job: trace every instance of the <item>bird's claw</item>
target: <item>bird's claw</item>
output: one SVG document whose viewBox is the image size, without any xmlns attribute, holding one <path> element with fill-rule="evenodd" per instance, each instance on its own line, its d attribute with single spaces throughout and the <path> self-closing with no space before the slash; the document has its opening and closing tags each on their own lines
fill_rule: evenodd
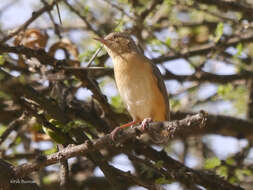
<svg viewBox="0 0 253 190">
<path fill-rule="evenodd" d="M 142 121 L 141 126 L 141 130 L 143 131 L 147 130 L 148 127 L 150 122 L 152 122 L 152 119 L 150 118 L 146 118 Z"/>
<path fill-rule="evenodd" d="M 118 132 L 121 128 L 120 127 L 116 127 L 110 134 L 111 139 L 114 141 L 115 141 L 115 137 Z"/>
</svg>

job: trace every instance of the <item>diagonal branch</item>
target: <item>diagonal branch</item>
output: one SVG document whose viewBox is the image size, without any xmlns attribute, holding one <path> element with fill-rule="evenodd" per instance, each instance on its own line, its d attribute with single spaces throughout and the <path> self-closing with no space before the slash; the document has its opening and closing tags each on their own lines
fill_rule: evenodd
<svg viewBox="0 0 253 190">
<path fill-rule="evenodd" d="M 70 146 L 54 154 L 49 155 L 43 160 L 39 162 L 28 163 L 17 167 L 15 170 L 16 175 L 25 176 L 31 172 L 39 169 L 46 166 L 57 163 L 60 159 L 67 159 L 72 157 L 84 155 L 93 151 L 96 149 L 100 149 L 106 146 L 111 146 L 115 144 L 115 143 L 112 139 L 110 134 L 109 134 L 102 137 L 95 141 L 94 141 L 92 145 L 87 141 L 85 143 L 75 146 Z M 164 129 L 170 131 L 168 138 L 172 136 L 176 135 L 187 128 L 191 129 L 197 127 L 202 124 L 206 117 L 205 113 L 201 113 L 191 116 L 187 117 L 181 120 L 177 120 L 170 122 L 167 121 L 163 122 L 155 122 L 151 123 L 149 127 L 149 131 L 154 130 L 158 130 L 156 129 L 162 130 Z M 130 139 L 136 138 L 136 136 L 140 135 L 140 130 L 142 126 L 140 125 L 134 128 L 130 128 L 126 130 L 120 130 L 116 136 L 117 143 L 123 143 Z"/>
<path fill-rule="evenodd" d="M 189 168 L 161 152 L 156 152 L 157 156 L 153 155 L 154 151 L 152 148 L 147 148 L 146 144 L 141 147 L 149 150 L 144 153 L 149 155 L 152 159 L 157 161 L 162 159 L 166 161 L 165 167 L 170 173 L 171 177 L 179 181 L 187 180 L 189 182 L 195 183 L 201 185 L 208 188 L 223 189 L 237 190 L 241 190 L 242 188 L 232 185 L 215 175 L 204 172 L 199 172 Z M 70 146 L 58 152 L 45 157 L 43 160 L 38 161 L 21 165 L 15 168 L 14 169 L 16 176 L 25 176 L 30 173 L 43 167 L 56 163 L 60 160 L 83 155 L 91 153 L 99 149 L 111 146 L 113 146 L 115 142 L 112 139 L 110 135 L 106 135 L 96 140 L 91 146 L 88 142 L 75 146 Z M 153 130 L 157 128 L 165 129 L 171 132 L 170 136 L 179 132 L 185 130 L 185 128 L 190 128 L 203 125 L 206 119 L 206 115 L 203 111 L 201 113 L 188 117 L 184 119 L 171 122 L 165 122 L 151 123 L 149 130 Z M 134 128 L 121 131 L 120 137 L 117 143 L 126 143 L 131 139 L 135 139 L 139 135 L 140 131 L 141 125 Z M 129 173 L 124 173 L 124 177 L 128 177 L 128 180 L 133 180 Z M 138 183 L 140 185 L 144 185 L 139 183 L 134 180 L 134 184 Z"/>
</svg>

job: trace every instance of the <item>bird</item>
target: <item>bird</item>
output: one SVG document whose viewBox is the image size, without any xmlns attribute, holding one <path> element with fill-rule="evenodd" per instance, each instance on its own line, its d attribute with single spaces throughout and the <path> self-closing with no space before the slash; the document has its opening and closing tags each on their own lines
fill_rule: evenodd
<svg viewBox="0 0 253 190">
<path fill-rule="evenodd" d="M 144 131 L 150 121 L 170 121 L 170 110 L 169 99 L 163 78 L 160 71 L 152 61 L 145 56 L 135 42 L 127 32 L 113 32 L 103 38 L 93 38 L 102 43 L 112 60 L 114 67 L 114 74 L 117 87 L 121 98 L 133 121 L 115 128 L 111 133 L 112 138 L 113 140 L 118 130 L 140 123 Z"/>
</svg>

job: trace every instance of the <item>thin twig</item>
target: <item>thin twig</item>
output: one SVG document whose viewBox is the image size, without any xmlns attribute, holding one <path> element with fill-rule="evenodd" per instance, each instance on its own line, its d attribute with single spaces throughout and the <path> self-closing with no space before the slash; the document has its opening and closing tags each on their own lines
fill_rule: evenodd
<svg viewBox="0 0 253 190">
<path fill-rule="evenodd" d="M 15 130 L 19 127 L 20 127 L 21 124 L 25 122 L 26 114 L 27 113 L 23 113 L 20 117 L 10 123 L 7 128 L 0 137 L 0 145 L 1 145 L 11 132 Z"/>
<path fill-rule="evenodd" d="M 56 1 L 56 6 L 59 20 L 59 21 L 62 26 L 62 21 L 60 13 L 59 5 L 58 4 L 58 0 L 54 0 Z"/>
<path fill-rule="evenodd" d="M 63 2 L 68 6 L 66 7 L 70 7 L 68 8 L 77 15 L 83 20 L 87 27 L 87 29 L 91 31 L 95 34 L 99 36 L 99 32 L 94 29 L 93 27 L 88 21 L 85 16 L 84 16 L 75 8 L 66 0 L 63 0 Z"/>
<path fill-rule="evenodd" d="M 47 11 L 50 19 L 52 22 L 54 26 L 52 27 L 54 27 L 54 31 L 57 36 L 61 39 L 62 38 L 58 24 L 57 25 L 51 12 L 52 11 Z M 42 1 L 44 5 L 48 5 L 47 1 L 45 0 L 40 0 Z M 60 15 L 58 15 L 59 17 L 60 22 L 61 22 L 60 17 Z M 56 5 L 58 6 L 58 2 Z M 58 14 L 60 14 L 59 12 Z"/>
<path fill-rule="evenodd" d="M 88 62 L 86 68 L 90 67 L 90 66 L 100 51 L 102 50 L 103 46 L 102 46 L 98 48 L 91 58 Z"/>
<path fill-rule="evenodd" d="M 77 70 L 77 71 L 81 70 L 88 71 L 86 70 L 90 71 L 95 70 L 107 71 L 111 71 L 112 69 L 113 68 L 98 67 L 86 67 L 88 66 L 84 67 L 76 67 L 68 66 L 64 66 L 60 68 L 63 68 L 61 69 L 68 70 Z"/>
<path fill-rule="evenodd" d="M 117 5 L 111 2 L 113 1 L 110 0 L 101 0 L 107 3 L 112 7 L 118 10 L 128 17 L 129 18 L 136 21 L 137 19 L 132 16 L 125 11 L 124 9 Z"/>
<path fill-rule="evenodd" d="M 55 5 L 55 1 L 52 2 L 52 3 L 47 6 L 45 6 L 37 11 L 36 11 L 32 13 L 32 17 L 30 18 L 16 30 L 8 35 L 9 36 L 4 37 L 0 42 L 0 44 L 3 44 L 4 43 L 16 35 L 23 30 L 24 30 L 35 20 L 41 16 L 44 12 L 52 10 L 54 5 Z"/>
</svg>

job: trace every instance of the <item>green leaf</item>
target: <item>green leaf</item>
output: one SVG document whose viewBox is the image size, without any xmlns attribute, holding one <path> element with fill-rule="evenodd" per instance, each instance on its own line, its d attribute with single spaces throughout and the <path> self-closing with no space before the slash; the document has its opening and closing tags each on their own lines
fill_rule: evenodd
<svg viewBox="0 0 253 190">
<path fill-rule="evenodd" d="M 112 106 L 116 109 L 117 112 L 123 112 L 124 111 L 124 107 L 121 97 L 119 95 L 111 97 L 111 102 Z"/>
<path fill-rule="evenodd" d="M 123 19 L 120 19 L 116 20 L 116 26 L 114 30 L 115 32 L 119 32 L 123 31 L 124 25 L 125 23 Z"/>
<path fill-rule="evenodd" d="M 236 52 L 235 57 L 237 57 L 241 55 L 243 50 L 243 46 L 242 43 L 238 43 L 236 47 L 237 53 Z"/>
<path fill-rule="evenodd" d="M 4 79 L 5 77 L 5 75 L 1 73 L 0 74 L 0 81 Z"/>
<path fill-rule="evenodd" d="M 4 56 L 2 55 L 0 55 L 0 65 L 3 65 L 5 62 Z"/>
<path fill-rule="evenodd" d="M 153 45 L 159 45 L 157 46 L 162 45 L 162 42 L 159 40 L 155 38 L 152 39 L 148 41 Z"/>
<path fill-rule="evenodd" d="M 245 112 L 247 108 L 246 109 L 247 101 L 247 97 L 248 89 L 244 86 L 239 86 L 235 87 L 231 84 L 226 84 L 228 85 L 221 85 L 219 86 L 217 91 L 218 95 L 222 97 L 224 100 L 228 100 L 231 101 L 237 110 L 238 113 L 243 113 Z"/>
<path fill-rule="evenodd" d="M 171 182 L 171 181 L 166 179 L 165 177 L 160 177 L 162 178 L 159 178 L 155 180 L 155 184 L 170 184 Z"/>
<path fill-rule="evenodd" d="M 169 8 L 173 6 L 171 5 L 175 5 L 176 4 L 175 0 L 164 0 L 164 4 L 168 6 Z"/>
<path fill-rule="evenodd" d="M 231 184 L 235 184 L 239 182 L 239 179 L 237 177 L 233 176 L 231 177 L 230 177 L 229 181 Z"/>
<path fill-rule="evenodd" d="M 215 32 L 215 37 L 214 41 L 217 42 L 219 41 L 223 34 L 224 25 L 221 21 L 217 26 Z"/>
<path fill-rule="evenodd" d="M 251 170 L 247 169 L 236 169 L 235 174 L 239 179 L 241 179 L 245 176 L 252 176 L 253 175 Z"/>
<path fill-rule="evenodd" d="M 55 145 L 53 148 L 45 150 L 44 153 L 45 155 L 49 155 L 54 153 L 57 152 L 57 149 Z"/>
<path fill-rule="evenodd" d="M 25 84 L 27 81 L 27 79 L 22 75 L 21 74 L 18 78 L 19 82 L 23 84 Z"/>
<path fill-rule="evenodd" d="M 165 43 L 169 48 L 171 44 L 171 38 L 167 38 L 167 41 L 166 39 Z"/>
<path fill-rule="evenodd" d="M 2 135 L 2 133 L 6 130 L 6 126 L 1 124 L 0 125 L 0 135 Z"/>
<path fill-rule="evenodd" d="M 22 139 L 20 138 L 22 137 L 17 137 L 15 141 L 16 146 L 17 145 L 20 144 Z"/>
<path fill-rule="evenodd" d="M 230 165 L 235 165 L 236 163 L 234 159 L 232 158 L 227 158 L 226 161 L 227 164 Z"/>
<path fill-rule="evenodd" d="M 164 161 L 161 160 L 155 163 L 155 167 L 159 169 L 163 167 Z"/>
<path fill-rule="evenodd" d="M 10 96 L 9 95 L 2 91 L 0 91 L 0 98 L 9 99 L 10 99 Z M 0 78 L 1 78 L 1 77 L 0 76 Z"/>
<path fill-rule="evenodd" d="M 226 166 L 222 166 L 217 169 L 217 174 L 222 177 L 227 177 L 228 175 L 228 168 Z"/>
<path fill-rule="evenodd" d="M 48 175 L 48 176 L 43 177 L 42 181 L 43 179 L 43 184 L 47 184 L 45 185 L 50 184 L 51 184 L 53 180 L 52 178 L 51 180 L 52 177 Z"/>
<path fill-rule="evenodd" d="M 181 104 L 180 100 L 172 99 L 170 99 L 170 105 L 173 110 L 179 109 Z"/>
<path fill-rule="evenodd" d="M 216 157 L 212 157 L 214 158 L 210 158 L 205 161 L 205 166 L 204 164 L 205 169 L 212 169 L 216 167 L 221 165 L 221 161 Z"/>
<path fill-rule="evenodd" d="M 226 85 L 221 85 L 219 86 L 217 91 L 218 95 L 223 96 L 223 97 L 227 95 L 228 94 L 230 94 L 233 90 L 233 86 L 230 84 Z"/>
<path fill-rule="evenodd" d="M 84 6 L 83 12 L 83 16 L 87 16 L 87 15 L 89 12 L 89 8 L 86 4 L 86 6 Z"/>
<path fill-rule="evenodd" d="M 49 122 L 55 126 L 56 127 L 60 127 L 61 126 L 60 122 L 54 119 L 49 119 Z"/>
<path fill-rule="evenodd" d="M 249 176 L 253 176 L 253 174 L 252 170 L 248 169 L 243 169 L 242 172 L 244 175 Z"/>
</svg>

